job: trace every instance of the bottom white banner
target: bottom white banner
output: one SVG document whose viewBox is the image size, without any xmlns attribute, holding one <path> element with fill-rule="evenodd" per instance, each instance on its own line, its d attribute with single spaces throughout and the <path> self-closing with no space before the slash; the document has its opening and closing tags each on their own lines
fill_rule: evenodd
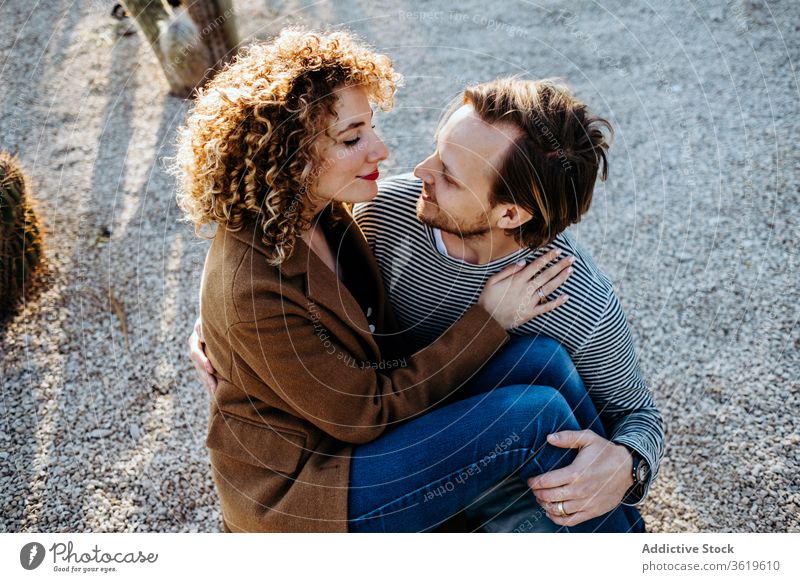
<svg viewBox="0 0 800 582">
<path fill-rule="evenodd" d="M 196 575 L 204 580 L 231 582 L 237 577 L 254 576 L 265 579 L 373 581 L 424 582 L 437 575 L 453 580 L 541 579 L 543 575 L 569 580 L 594 580 L 599 574 L 618 580 L 800 580 L 800 534 L 589 534 L 581 535 L 535 534 L 527 535 L 413 534 L 339 535 L 317 534 L 54 534 L 22 533 L 0 535 L 0 571 L 4 580 L 94 579 L 111 580 L 173 579 L 182 581 Z"/>
</svg>

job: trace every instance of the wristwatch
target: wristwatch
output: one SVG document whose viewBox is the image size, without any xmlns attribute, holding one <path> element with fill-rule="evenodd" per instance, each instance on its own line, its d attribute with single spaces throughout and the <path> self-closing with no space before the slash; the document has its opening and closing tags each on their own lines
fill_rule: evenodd
<svg viewBox="0 0 800 582">
<path fill-rule="evenodd" d="M 632 471 L 632 475 L 634 483 L 634 486 L 639 485 L 644 485 L 648 481 L 650 474 L 650 467 L 648 462 L 634 449 L 629 449 L 633 458 Z"/>
<path fill-rule="evenodd" d="M 634 498 L 640 498 L 643 493 L 644 488 L 650 477 L 651 471 L 648 461 L 639 454 L 636 450 L 629 446 L 624 445 L 630 452 L 633 460 L 632 467 L 632 472 L 633 484 L 626 493 L 623 499 Z"/>
</svg>

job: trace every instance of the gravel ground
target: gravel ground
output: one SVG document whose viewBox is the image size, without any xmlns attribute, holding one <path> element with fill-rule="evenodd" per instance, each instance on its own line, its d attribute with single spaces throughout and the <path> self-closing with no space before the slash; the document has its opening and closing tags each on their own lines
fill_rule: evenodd
<svg viewBox="0 0 800 582">
<path fill-rule="evenodd" d="M 617 129 L 609 181 L 598 189 L 593 209 L 575 232 L 616 282 L 633 329 L 643 368 L 665 417 L 669 445 L 661 474 L 642 510 L 652 531 L 800 531 L 800 414 L 798 290 L 800 196 L 798 170 L 798 62 L 800 7 L 793 1 L 637 2 L 460 2 L 456 9 L 450 3 L 394 2 L 263 2 L 236 0 L 240 31 L 245 38 L 265 38 L 287 23 L 346 24 L 392 56 L 407 79 L 394 112 L 378 120 L 394 153 L 388 171 L 407 171 L 429 151 L 438 113 L 465 83 L 518 72 L 530 77 L 561 76 Z M 203 443 L 208 404 L 183 353 L 195 311 L 205 246 L 178 217 L 173 184 L 163 165 L 188 104 L 172 97 L 149 47 L 136 36 L 117 37 L 108 2 L 9 0 L 0 5 L 0 147 L 18 153 L 29 172 L 48 237 L 47 269 L 39 292 L 0 331 L 0 531 L 218 531 L 221 522 Z"/>
</svg>

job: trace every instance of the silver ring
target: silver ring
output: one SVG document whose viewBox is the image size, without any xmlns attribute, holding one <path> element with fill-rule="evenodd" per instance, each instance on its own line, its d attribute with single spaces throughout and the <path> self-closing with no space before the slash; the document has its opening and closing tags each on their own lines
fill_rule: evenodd
<svg viewBox="0 0 800 582">
<path fill-rule="evenodd" d="M 564 509 L 564 501 L 559 501 L 557 504 L 557 508 L 559 516 L 562 517 L 566 517 L 569 515 Z"/>
<path fill-rule="evenodd" d="M 545 303 L 548 301 L 544 293 L 543 292 L 542 288 L 538 288 L 537 292 L 540 298 L 540 303 Z"/>
</svg>

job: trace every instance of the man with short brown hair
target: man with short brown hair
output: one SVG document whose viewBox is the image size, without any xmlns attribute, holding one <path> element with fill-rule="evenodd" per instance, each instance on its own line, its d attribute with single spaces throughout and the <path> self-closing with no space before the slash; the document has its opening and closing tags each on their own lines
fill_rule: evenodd
<svg viewBox="0 0 800 582">
<path fill-rule="evenodd" d="M 557 309 L 516 328 L 515 333 L 550 336 L 564 345 L 575 363 L 609 436 L 587 431 L 559 433 L 558 446 L 580 449 L 573 465 L 530 480 L 531 489 L 550 520 L 561 526 L 587 525 L 623 503 L 631 506 L 643 500 L 663 454 L 663 422 L 642 377 L 628 324 L 611 283 L 581 246 L 564 229 L 579 221 L 590 205 L 596 179 L 607 177 L 608 122 L 594 115 L 563 86 L 551 81 L 502 79 L 469 88 L 445 117 L 437 133 L 436 150 L 416 167 L 414 174 L 383 180 L 377 198 L 356 208 L 353 212 L 379 262 L 399 324 L 414 341 L 409 349 L 422 349 L 449 327 L 474 302 L 487 278 L 516 261 L 529 261 L 555 248 L 575 257 L 574 273 L 561 288 L 541 301 L 553 301 L 565 293 L 570 300 Z"/>
</svg>

